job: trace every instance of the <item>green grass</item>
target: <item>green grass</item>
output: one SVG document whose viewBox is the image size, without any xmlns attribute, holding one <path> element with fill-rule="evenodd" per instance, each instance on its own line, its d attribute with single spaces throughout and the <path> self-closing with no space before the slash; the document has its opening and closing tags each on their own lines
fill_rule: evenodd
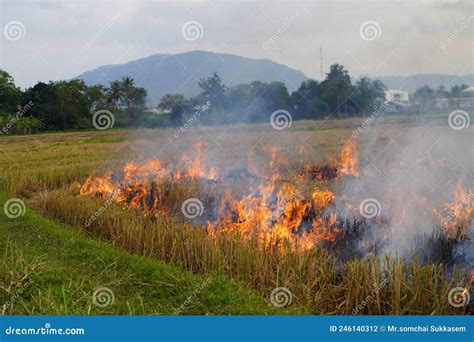
<svg viewBox="0 0 474 342">
<path fill-rule="evenodd" d="M 1 212 L 0 219 L 0 251 L 2 255 L 0 265 L 0 313 L 4 304 L 11 300 L 12 304 L 3 309 L 5 314 L 59 314 L 63 315 L 106 314 L 173 314 L 198 288 L 203 290 L 182 310 L 180 314 L 284 314 L 292 311 L 275 308 L 267 304 L 261 296 L 234 281 L 215 274 L 197 276 L 150 258 L 130 254 L 125 251 L 105 243 L 87 238 L 72 227 L 55 223 L 40 216 L 29 208 L 24 216 L 16 219 L 10 219 Z M 115 299 L 113 304 L 101 308 L 93 304 L 92 298 L 94 289 L 106 286 L 113 291 Z M 8 198 L 5 193 L 0 193 L 0 203 L 4 203 Z M 209 286 L 204 282 L 209 278 Z"/>
</svg>

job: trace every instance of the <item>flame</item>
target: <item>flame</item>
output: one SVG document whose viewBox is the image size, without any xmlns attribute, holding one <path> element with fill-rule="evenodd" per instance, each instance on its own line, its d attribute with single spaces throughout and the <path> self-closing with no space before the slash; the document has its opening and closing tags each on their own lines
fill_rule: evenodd
<svg viewBox="0 0 474 342">
<path fill-rule="evenodd" d="M 355 139 L 352 138 L 346 142 L 343 147 L 341 151 L 341 160 L 339 166 L 338 173 L 341 175 L 359 176 L 358 153 L 357 143 Z"/>
<path fill-rule="evenodd" d="M 474 194 L 472 190 L 468 191 L 463 188 L 460 180 L 458 180 L 455 187 L 454 196 L 454 202 L 445 204 L 443 212 L 439 212 L 435 209 L 433 210 L 443 228 L 445 235 L 450 238 L 462 240 L 466 239 L 468 235 L 468 227 L 472 225 L 472 215 L 474 208 L 474 202 L 473 200 Z"/>
<path fill-rule="evenodd" d="M 307 164 L 299 173 L 298 177 L 301 179 L 309 175 L 312 180 L 319 181 L 327 181 L 342 175 L 359 176 L 359 172 L 358 151 L 356 139 L 352 138 L 344 144 L 344 145 L 341 151 L 340 161 L 338 162 L 332 160 L 326 165 Z"/>
<path fill-rule="evenodd" d="M 315 189 L 312 193 L 312 198 L 315 203 L 315 206 L 320 210 L 322 210 L 327 207 L 328 204 L 336 199 L 336 196 L 331 192 L 326 189 Z"/>
<path fill-rule="evenodd" d="M 96 177 L 92 176 L 88 177 L 80 189 L 80 195 L 87 196 L 96 196 L 104 198 L 108 198 L 113 197 L 117 203 L 125 203 L 128 207 L 135 208 L 146 208 L 149 214 L 154 214 L 160 207 L 165 195 L 163 188 L 164 182 L 176 182 L 185 178 L 192 180 L 201 179 L 214 180 L 218 180 L 218 174 L 215 168 L 206 169 L 203 164 L 203 159 L 204 155 L 203 150 L 208 144 L 204 141 L 199 141 L 193 146 L 196 150 L 194 159 L 185 154 L 181 159 L 186 168 L 172 170 L 168 169 L 163 162 L 154 159 L 149 161 L 139 162 L 131 161 L 125 164 L 120 175 L 116 175 L 110 171 L 101 176 Z M 120 179 L 120 181 L 113 180 Z"/>
<path fill-rule="evenodd" d="M 280 167 L 287 165 L 287 161 L 280 148 L 265 147 L 261 150 L 267 154 L 267 164 L 257 168 L 252 159 L 248 160 L 254 174 L 258 174 L 262 178 L 260 183 L 242 194 L 242 191 L 235 191 L 231 188 L 223 190 L 220 197 L 216 199 L 218 203 L 213 214 L 207 220 L 207 231 L 212 238 L 231 232 L 239 234 L 244 241 L 257 241 L 261 248 L 265 249 L 277 245 L 280 249 L 287 243 L 294 249 L 299 248 L 308 249 L 325 240 L 333 241 L 339 230 L 335 227 L 337 220 L 336 213 L 324 218 L 320 216 L 328 205 L 337 197 L 327 189 L 314 188 L 308 199 L 298 191 L 296 182 L 282 181 L 279 171 Z M 169 214 L 171 210 L 165 203 L 169 195 L 166 184 L 180 182 L 186 179 L 196 182 L 202 179 L 219 180 L 216 168 L 205 168 L 203 150 L 208 146 L 205 141 L 200 140 L 194 145 L 195 151 L 193 158 L 186 154 L 180 159 L 185 168 L 170 169 L 162 162 L 158 160 L 139 162 L 131 161 L 125 164 L 121 172 L 115 173 L 109 171 L 101 176 L 88 178 L 81 187 L 80 194 L 86 196 L 108 197 L 116 193 L 115 201 L 128 207 L 145 209 L 146 215 L 153 215 L 159 211 Z"/>
<path fill-rule="evenodd" d="M 297 192 L 293 184 L 285 183 L 280 187 L 276 194 L 277 200 L 272 205 L 272 199 L 276 189 L 275 182 L 277 177 L 273 177 L 268 184 L 260 186 L 256 192 L 245 196 L 241 199 L 235 199 L 229 191 L 222 198 L 217 220 L 208 222 L 208 228 L 216 235 L 228 232 L 238 233 L 246 241 L 256 240 L 265 249 L 275 245 L 283 246 L 284 241 L 288 242 L 293 249 L 301 248 L 308 249 L 313 247 L 323 240 L 335 240 L 335 234 L 340 231 L 336 228 L 329 232 L 328 228 L 336 224 L 337 218 L 336 214 L 331 214 L 328 221 L 320 217 L 309 219 L 309 213 L 313 210 L 320 212 L 336 197 L 330 191 L 317 189 L 312 194 L 313 201 L 306 200 L 301 194 Z"/>
<path fill-rule="evenodd" d="M 125 164 L 119 172 L 106 171 L 102 176 L 89 176 L 80 189 L 80 195 L 112 198 L 126 207 L 144 209 L 146 215 L 164 214 L 171 215 L 181 203 L 183 194 L 181 184 L 198 184 L 212 187 L 209 213 L 200 222 L 205 224 L 210 238 L 217 238 L 222 234 L 234 233 L 239 235 L 243 241 L 250 242 L 256 241 L 262 249 L 290 247 L 294 249 L 310 249 L 324 242 L 333 242 L 342 231 L 341 227 L 342 221 L 333 210 L 331 205 L 336 199 L 336 195 L 325 187 L 313 186 L 309 189 L 300 189 L 308 184 L 300 181 L 301 173 L 292 180 L 283 179 L 280 170 L 289 165 L 281 148 L 263 147 L 261 151 L 265 154 L 266 163 L 256 164 L 254 152 L 249 153 L 248 166 L 252 173 L 242 172 L 238 182 L 225 182 L 231 178 L 222 177 L 223 171 L 207 167 L 204 161 L 204 151 L 207 147 L 207 141 L 199 140 L 194 146 L 194 154 L 185 154 L 180 159 L 180 168 L 169 167 L 160 160 L 150 160 L 141 162 L 131 161 Z M 442 212 L 434 211 L 442 225 L 447 236 L 456 239 L 466 239 L 469 222 L 472 218 L 473 207 L 472 192 L 463 189 L 460 180 L 456 185 L 453 203 L 446 203 Z M 340 162 L 332 166 L 321 167 L 312 165 L 310 169 L 314 180 L 338 180 L 340 175 L 359 176 L 357 142 L 352 138 L 343 146 Z M 394 227 L 411 218 L 408 212 L 403 210 L 390 220 Z M 359 215 L 358 205 L 347 203 L 344 215 L 349 217 Z M 426 207 L 427 199 L 423 197 L 418 200 L 420 206 Z M 406 202 L 403 196 L 396 199 L 402 204 Z M 241 180 L 248 181 L 248 186 L 242 186 Z M 376 224 L 381 224 L 381 218 L 377 217 Z M 407 196 L 411 196 L 409 191 L 403 191 Z M 211 180 L 214 182 L 200 182 L 203 180 Z M 432 216 L 432 209 L 427 211 Z"/>
</svg>

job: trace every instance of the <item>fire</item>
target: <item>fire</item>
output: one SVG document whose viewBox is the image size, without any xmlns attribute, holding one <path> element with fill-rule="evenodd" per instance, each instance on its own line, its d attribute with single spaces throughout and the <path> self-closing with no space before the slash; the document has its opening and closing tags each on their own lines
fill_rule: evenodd
<svg viewBox="0 0 474 342">
<path fill-rule="evenodd" d="M 454 195 L 454 202 L 445 204 L 442 214 L 435 209 L 434 212 L 442 226 L 447 237 L 454 239 L 465 240 L 468 235 L 468 227 L 472 225 L 472 215 L 474 208 L 474 203 L 473 199 L 474 195 L 473 190 L 469 191 L 464 189 L 461 184 L 461 180 L 458 180 L 456 184 Z"/>
<path fill-rule="evenodd" d="M 136 162 L 132 161 L 125 164 L 121 173 L 117 175 L 110 171 L 99 177 L 90 176 L 81 187 L 80 194 L 86 196 L 95 196 L 106 198 L 113 196 L 118 203 L 125 203 L 128 207 L 135 208 L 142 208 L 147 210 L 149 214 L 154 214 L 159 208 L 163 209 L 162 203 L 166 195 L 163 189 L 165 183 L 169 182 L 174 183 L 183 179 L 195 180 L 199 179 L 218 180 L 218 174 L 215 168 L 206 169 L 203 164 L 203 149 L 208 145 L 204 142 L 200 141 L 193 146 L 197 149 L 193 159 L 184 154 L 181 159 L 185 167 L 182 169 L 168 169 L 165 164 L 158 160 L 152 160 L 141 162 Z"/>
<path fill-rule="evenodd" d="M 215 168 L 206 169 L 203 164 L 204 154 L 204 150 L 208 145 L 205 140 L 202 139 L 198 141 L 192 146 L 196 149 L 196 155 L 192 158 L 185 154 L 183 155 L 182 160 L 187 166 L 185 173 L 178 173 L 176 178 L 187 177 L 194 179 L 201 178 L 206 178 L 211 180 L 215 180 L 218 178 L 217 171 Z"/>
<path fill-rule="evenodd" d="M 275 183 L 276 179 L 274 176 L 268 184 L 260 186 L 256 192 L 239 199 L 234 198 L 230 192 L 226 192 L 222 200 L 217 220 L 208 222 L 208 228 L 216 235 L 228 232 L 236 232 L 246 241 L 257 240 L 263 249 L 275 245 L 282 246 L 285 241 L 290 243 L 290 247 L 307 249 L 313 247 L 323 240 L 334 240 L 335 234 L 339 231 L 336 227 L 331 233 L 328 229 L 336 224 L 337 216 L 333 213 L 328 221 L 320 217 L 310 218 L 310 213 L 319 213 L 336 197 L 328 190 L 315 190 L 312 197 L 313 201 L 305 199 L 301 194 L 297 192 L 294 185 L 289 183 L 284 183 L 276 193 L 277 201 L 272 203 L 276 189 Z"/>
<path fill-rule="evenodd" d="M 225 183 L 218 175 L 216 168 L 205 168 L 203 149 L 207 148 L 207 143 L 201 140 L 194 145 L 195 151 L 193 157 L 184 154 L 181 159 L 184 168 L 170 169 L 160 160 L 151 160 L 143 162 L 127 162 L 121 172 L 115 173 L 108 171 L 102 176 L 88 178 L 80 189 L 80 195 L 107 198 L 117 193 L 115 201 L 131 208 L 143 208 L 147 215 L 155 215 L 158 211 L 170 214 L 171 210 L 166 204 L 166 199 L 170 196 L 167 184 L 175 184 L 186 179 L 197 183 L 202 179 L 218 181 L 223 190 L 216 200 L 218 204 L 213 210 L 206 223 L 210 238 L 231 232 L 239 234 L 244 241 L 257 241 L 262 248 L 269 248 L 275 245 L 282 247 L 286 241 L 293 248 L 311 248 L 322 241 L 333 241 L 338 231 L 336 214 L 331 214 L 325 218 L 321 216 L 326 207 L 335 199 L 335 195 L 327 189 L 314 189 L 309 197 L 305 197 L 297 188 L 298 182 L 282 181 L 279 172 L 280 167 L 288 164 L 281 149 L 265 147 L 261 150 L 268 154 L 268 164 L 258 168 L 250 158 L 249 162 L 252 172 L 260 177 L 258 185 L 249 185 L 250 189 L 242 193 L 241 189 L 226 188 Z"/>
<path fill-rule="evenodd" d="M 359 176 L 358 153 L 357 143 L 355 139 L 351 138 L 350 140 L 345 143 L 341 151 L 341 160 L 338 171 L 339 174 L 342 175 Z"/>
<path fill-rule="evenodd" d="M 155 216 L 159 214 L 174 215 L 184 199 L 190 186 L 206 194 L 206 215 L 198 222 L 205 225 L 210 238 L 217 238 L 222 234 L 238 234 L 243 241 L 256 242 L 264 250 L 276 247 L 290 246 L 292 250 L 313 248 L 319 244 L 337 243 L 339 234 L 345 234 L 348 222 L 352 220 L 352 228 L 360 226 L 363 222 L 360 218 L 359 203 L 345 203 L 346 209 L 341 212 L 342 218 L 335 212 L 336 195 L 326 187 L 312 185 L 309 190 L 307 183 L 301 181 L 301 173 L 293 179 L 284 178 L 279 171 L 289 166 L 281 148 L 262 147 L 265 162 L 257 165 L 253 152 L 249 155 L 248 168 L 226 173 L 219 169 L 207 167 L 204 160 L 207 143 L 201 139 L 194 146 L 194 153 L 180 157 L 180 167 L 171 167 L 159 160 L 151 160 L 140 162 L 130 161 L 118 172 L 109 171 L 98 177 L 90 176 L 81 187 L 79 195 L 112 198 L 126 207 L 143 209 L 146 215 Z M 420 198 L 419 205 L 424 208 L 423 215 L 435 213 L 447 237 L 458 240 L 467 239 L 473 211 L 472 192 L 463 189 L 460 180 L 456 185 L 453 203 L 447 203 L 441 213 L 427 207 L 427 198 Z M 336 182 L 344 175 L 359 176 L 357 142 L 352 138 L 342 148 L 340 161 L 332 166 L 317 167 L 313 165 L 311 172 L 316 175 L 315 180 L 326 181 L 332 179 Z M 387 219 L 391 226 L 397 226 L 410 219 L 408 211 L 401 210 L 393 217 Z M 395 196 L 401 208 L 409 200 L 404 197 L 411 196 L 409 190 L 404 190 L 401 197 Z M 382 217 L 377 217 L 374 223 L 382 227 Z"/>
<path fill-rule="evenodd" d="M 345 143 L 341 151 L 340 161 L 332 161 L 328 164 L 323 166 L 312 164 L 307 164 L 299 174 L 301 179 L 307 176 L 316 181 L 327 181 L 343 175 L 359 176 L 358 148 L 356 140 L 352 138 Z"/>
</svg>

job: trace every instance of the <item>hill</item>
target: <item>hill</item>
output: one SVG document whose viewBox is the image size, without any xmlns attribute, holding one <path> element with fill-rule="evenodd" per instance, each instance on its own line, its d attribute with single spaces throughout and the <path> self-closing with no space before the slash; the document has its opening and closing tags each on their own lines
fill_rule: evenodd
<svg viewBox="0 0 474 342">
<path fill-rule="evenodd" d="M 75 78 L 84 80 L 88 85 L 99 84 L 107 84 L 111 81 L 119 79 L 123 76 L 130 76 L 135 79 L 137 85 L 143 87 L 147 90 L 151 104 L 156 105 L 165 93 L 180 93 L 187 97 L 196 95 L 200 92 L 197 83 L 199 79 L 211 76 L 214 71 L 218 73 L 226 85 L 233 85 L 247 83 L 258 80 L 264 82 L 280 81 L 285 83 L 290 92 L 296 90 L 302 81 L 308 79 L 302 72 L 274 62 L 267 59 L 251 59 L 235 55 L 202 51 L 191 51 L 186 53 L 174 54 L 157 54 L 123 64 L 102 66 L 79 75 Z"/>
</svg>

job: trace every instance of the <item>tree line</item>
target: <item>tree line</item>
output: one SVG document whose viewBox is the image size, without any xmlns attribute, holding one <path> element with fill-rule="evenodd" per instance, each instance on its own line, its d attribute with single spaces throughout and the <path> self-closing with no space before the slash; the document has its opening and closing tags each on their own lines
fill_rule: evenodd
<svg viewBox="0 0 474 342">
<path fill-rule="evenodd" d="M 200 92 L 197 96 L 186 98 L 180 94 L 165 94 L 156 108 L 157 113 L 149 111 L 146 107 L 147 90 L 137 86 L 132 78 L 124 77 L 107 85 L 97 85 L 89 86 L 82 80 L 39 82 L 33 86 L 24 90 L 15 85 L 14 79 L 4 70 L 0 70 L 0 134 L 21 134 L 45 131 L 59 131 L 89 129 L 93 127 L 92 122 L 93 114 L 99 110 L 108 110 L 114 115 L 115 127 L 164 127 L 179 126 L 199 108 L 207 103 L 206 112 L 199 118 L 205 124 L 230 124 L 238 122 L 268 122 L 271 113 L 277 110 L 288 110 L 294 120 L 370 115 L 376 105 L 383 102 L 385 86 L 379 81 L 363 76 L 353 83 L 348 71 L 342 65 L 333 64 L 323 81 L 309 80 L 302 82 L 298 89 L 290 94 L 284 83 L 280 82 L 267 83 L 256 81 L 249 84 L 226 86 L 217 73 L 198 82 Z"/>
</svg>

